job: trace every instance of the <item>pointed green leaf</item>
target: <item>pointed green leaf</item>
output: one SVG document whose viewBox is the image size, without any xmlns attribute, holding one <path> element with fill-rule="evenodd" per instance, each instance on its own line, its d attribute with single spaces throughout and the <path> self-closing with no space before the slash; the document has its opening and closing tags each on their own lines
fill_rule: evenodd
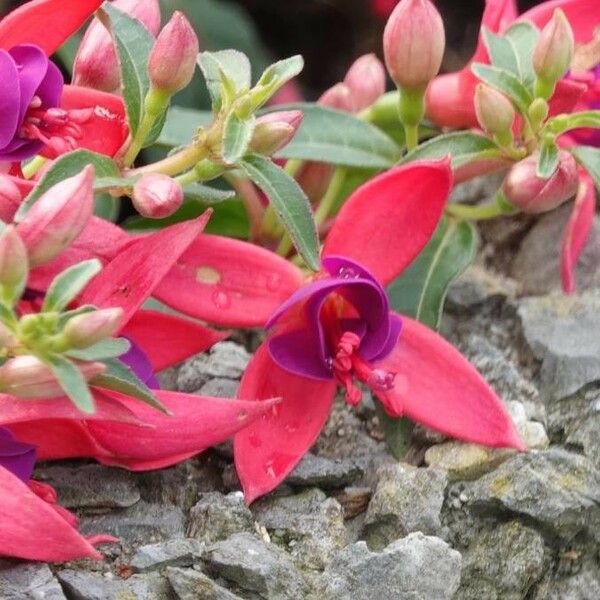
<svg viewBox="0 0 600 600">
<path fill-rule="evenodd" d="M 215 205 L 235 197 L 235 192 L 232 190 L 222 190 L 197 183 L 185 185 L 184 192 L 186 200 L 192 200 L 196 202 L 201 202 L 208 205 Z"/>
<path fill-rule="evenodd" d="M 58 320 L 57 328 L 62 329 L 68 321 L 72 318 L 81 314 L 85 314 L 97 310 L 96 306 L 90 305 L 83 305 L 79 307 L 68 311 L 66 311 L 61 313 Z"/>
<path fill-rule="evenodd" d="M 64 392 L 77 407 L 83 412 L 89 414 L 93 414 L 95 410 L 95 403 L 91 392 L 85 379 L 75 364 L 65 357 L 58 355 L 48 355 L 40 358 L 50 369 L 56 378 Z"/>
<path fill-rule="evenodd" d="M 505 94 L 515 105 L 522 114 L 527 114 L 527 110 L 533 99 L 532 95 L 528 89 L 523 85 L 515 75 L 505 70 L 495 67 L 478 63 L 474 63 L 471 68 L 473 72 L 478 78 L 492 87 Z"/>
<path fill-rule="evenodd" d="M 485 27 L 483 27 L 483 38 L 490 57 L 491 63 L 494 67 L 510 72 L 522 81 L 522 75 L 515 47 L 510 38 L 499 36 L 493 33 Z"/>
<path fill-rule="evenodd" d="M 459 222 L 445 217 L 440 224 L 433 237 L 421 254 L 403 274 L 388 286 L 388 292 L 393 309 L 417 320 L 434 329 L 438 328 L 447 291 L 450 285 L 471 263 L 475 256 L 477 241 L 475 230 L 471 224 L 466 222 Z"/>
<path fill-rule="evenodd" d="M 544 142 L 542 145 L 540 154 L 536 168 L 536 175 L 543 179 L 548 179 L 555 173 L 559 165 L 559 149 L 554 142 Z"/>
<path fill-rule="evenodd" d="M 535 74 L 532 59 L 535 47 L 539 38 L 539 30 L 529 22 L 523 21 L 514 24 L 508 29 L 505 35 L 512 43 L 515 49 L 517 58 L 519 62 L 519 71 L 521 75 L 521 80 L 528 88 L 535 80 Z"/>
<path fill-rule="evenodd" d="M 316 228 L 308 198 L 295 180 L 269 159 L 256 155 L 249 155 L 239 164 L 242 170 L 267 196 L 300 255 L 312 270 L 317 271 L 320 267 L 318 238 Z"/>
<path fill-rule="evenodd" d="M 299 74 L 302 70 L 304 66 L 304 61 L 301 55 L 297 55 L 277 62 L 269 66 L 263 73 L 256 85 L 251 94 L 253 106 L 257 108 L 263 105 L 284 85 Z"/>
<path fill-rule="evenodd" d="M 585 168 L 592 178 L 597 189 L 600 190 L 600 149 L 588 146 L 578 146 L 574 148 L 571 148 L 570 151 L 580 165 Z"/>
<path fill-rule="evenodd" d="M 93 259 L 81 262 L 67 269 L 55 277 L 46 293 L 42 309 L 43 312 L 61 312 L 70 302 L 74 300 L 87 285 L 92 278 L 100 272 L 102 265 L 100 261 L 96 259 Z"/>
<path fill-rule="evenodd" d="M 127 352 L 131 346 L 130 342 L 124 338 L 112 338 L 103 340 L 87 348 L 83 349 L 74 349 L 64 353 L 71 358 L 86 361 L 104 361 L 104 360 L 118 357 Z"/>
<path fill-rule="evenodd" d="M 225 121 L 223 135 L 222 157 L 225 163 L 229 165 L 233 165 L 239 162 L 242 157 L 246 154 L 253 134 L 255 121 L 254 117 L 242 119 L 233 112 L 230 112 Z"/>
</svg>

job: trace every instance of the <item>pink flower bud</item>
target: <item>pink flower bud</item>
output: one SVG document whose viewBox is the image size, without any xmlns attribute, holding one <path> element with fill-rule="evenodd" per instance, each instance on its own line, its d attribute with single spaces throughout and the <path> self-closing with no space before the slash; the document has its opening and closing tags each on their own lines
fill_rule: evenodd
<svg viewBox="0 0 600 600">
<path fill-rule="evenodd" d="M 0 220 L 6 223 L 12 221 L 13 217 L 21 202 L 22 198 L 21 192 L 15 183 L 8 176 L 0 175 Z"/>
<path fill-rule="evenodd" d="M 317 103 L 325 107 L 351 113 L 353 110 L 353 103 L 350 88 L 344 83 L 338 83 L 324 92 L 318 100 Z"/>
<path fill-rule="evenodd" d="M 81 314 L 74 317 L 68 321 L 64 329 L 63 333 L 68 344 L 73 348 L 86 348 L 98 342 L 111 337 L 119 330 L 123 314 L 123 308 L 107 308 Z"/>
<path fill-rule="evenodd" d="M 483 130 L 490 134 L 494 135 L 503 134 L 511 131 L 515 115 L 515 111 L 511 102 L 500 92 L 484 84 L 480 84 L 476 87 L 474 102 L 477 119 Z"/>
<path fill-rule="evenodd" d="M 357 113 L 371 106 L 379 97 L 385 93 L 386 81 L 386 76 L 385 69 L 381 61 L 373 54 L 368 54 L 361 57 L 354 62 L 348 71 L 344 79 L 344 82 L 351 92 L 351 97 L 353 108 L 352 112 Z"/>
<path fill-rule="evenodd" d="M 22 293 L 28 274 L 28 265 L 27 250 L 24 244 L 14 226 L 8 225 L 0 235 L 0 292 L 8 292 L 14 301 Z M 0 298 L 5 294 L 0 293 Z"/>
<path fill-rule="evenodd" d="M 183 89 L 191 82 L 195 71 L 197 58 L 199 51 L 199 44 L 197 36 L 188 20 L 181 12 L 176 11 L 166 25 L 159 34 L 149 57 L 148 68 L 150 78 L 153 88 L 174 94 Z"/>
<path fill-rule="evenodd" d="M 569 69 L 573 58 L 575 45 L 573 31 L 570 24 L 562 10 L 556 9 L 551 20 L 546 25 L 542 31 L 533 55 L 534 70 L 539 78 L 545 81 L 555 83 L 564 76 Z"/>
<path fill-rule="evenodd" d="M 67 248 L 86 226 L 93 213 L 93 193 L 94 167 L 89 164 L 76 176 L 63 180 L 44 193 L 30 209 L 23 220 L 17 225 L 17 231 L 27 247 L 30 265 L 34 267 L 50 261 Z"/>
<path fill-rule="evenodd" d="M 539 178 L 536 174 L 536 168 L 538 156 L 534 154 L 514 165 L 509 172 L 502 187 L 505 196 L 508 201 L 523 212 L 534 214 L 546 212 L 554 209 L 575 195 L 577 191 L 579 180 L 576 161 L 571 154 L 566 151 L 561 151 L 558 170 L 547 180 Z"/>
<path fill-rule="evenodd" d="M 445 35 L 444 26 L 440 15 L 430 0 L 401 0 L 392 13 L 385 27 L 383 42 L 385 62 L 391 77 L 398 87 L 410 90 L 422 91 L 439 72 L 445 48 Z"/>
<path fill-rule="evenodd" d="M 158 174 L 153 173 L 144 175 L 136 183 L 133 189 L 132 202 L 137 211 L 144 217 L 158 219 L 164 218 L 169 216 L 179 209 L 183 201 L 183 191 L 181 185 L 173 179 L 163 174 Z"/>
<path fill-rule="evenodd" d="M 74 63 L 73 72 L 73 84 L 108 92 L 116 92 L 120 86 L 120 70 L 114 44 L 110 34 L 104 26 L 98 19 L 94 19 L 88 28 L 79 47 Z M 160 8 L 158 0 L 115 0 L 112 5 L 140 21 L 153 36 L 157 35 L 160 25 Z"/>
<path fill-rule="evenodd" d="M 51 370 L 34 355 L 22 355 L 8 360 L 0 369 L 0 391 L 24 399 L 52 398 L 65 395 L 63 391 Z M 78 363 L 78 368 L 87 381 L 104 372 L 106 368 L 104 364 L 98 362 Z"/>
<path fill-rule="evenodd" d="M 268 156 L 270 156 L 285 146 L 292 140 L 298 129 L 303 119 L 303 112 L 294 110 L 296 111 L 285 111 L 270 113 L 261 117 L 257 120 L 250 146 L 254 152 Z"/>
</svg>

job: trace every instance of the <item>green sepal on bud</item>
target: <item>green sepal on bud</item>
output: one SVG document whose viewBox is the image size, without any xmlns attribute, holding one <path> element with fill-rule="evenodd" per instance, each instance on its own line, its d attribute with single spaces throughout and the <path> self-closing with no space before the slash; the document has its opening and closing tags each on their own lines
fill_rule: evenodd
<svg viewBox="0 0 600 600">
<path fill-rule="evenodd" d="M 27 250 L 24 243 L 13 225 L 8 225 L 0 235 L 0 301 L 7 306 L 12 308 L 21 296 L 25 288 L 29 269 Z"/>
<path fill-rule="evenodd" d="M 477 119 L 480 125 L 485 132 L 496 137 L 500 144 L 504 146 L 508 146 L 512 144 L 513 140 L 512 129 L 515 116 L 515 111 L 513 106 L 509 99 L 500 92 L 485 84 L 479 84 L 476 89 L 475 93 L 474 102 Z"/>
</svg>

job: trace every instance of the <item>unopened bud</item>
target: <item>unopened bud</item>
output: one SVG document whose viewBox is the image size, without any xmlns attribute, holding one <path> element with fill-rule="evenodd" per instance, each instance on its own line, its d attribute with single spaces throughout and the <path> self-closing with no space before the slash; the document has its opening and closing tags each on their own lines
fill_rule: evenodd
<svg viewBox="0 0 600 600">
<path fill-rule="evenodd" d="M 173 179 L 163 174 L 158 174 L 153 173 L 144 175 L 136 183 L 133 188 L 132 201 L 135 208 L 143 217 L 158 219 L 164 218 L 169 216 L 179 209 L 182 204 L 184 195 L 181 185 Z"/>
<path fill-rule="evenodd" d="M 107 308 L 81 314 L 70 319 L 67 323 L 63 331 L 65 339 L 71 348 L 86 348 L 112 336 L 119 330 L 123 315 L 123 309 L 119 308 Z"/>
<path fill-rule="evenodd" d="M 282 111 L 268 114 L 261 117 L 257 120 L 250 146 L 253 151 L 266 156 L 270 156 L 285 146 L 291 141 L 298 130 L 303 119 L 303 113 L 300 111 Z"/>
<path fill-rule="evenodd" d="M 533 64 L 539 83 L 537 87 L 538 95 L 547 99 L 552 95 L 555 85 L 569 70 L 574 53 L 575 44 L 573 31 L 570 24 L 562 10 L 556 9 L 551 20 L 546 25 L 542 31 L 533 55 Z"/>
<path fill-rule="evenodd" d="M 107 92 L 116 92 L 120 86 L 120 71 L 114 43 L 110 34 L 105 27 L 98 19 L 94 19 L 88 28 L 79 47 L 73 66 L 73 85 L 88 87 Z M 111 5 L 140 21 L 153 36 L 157 35 L 160 25 L 160 9 L 158 0 L 115 0 Z"/>
<path fill-rule="evenodd" d="M 357 113 L 367 108 L 376 102 L 379 97 L 385 93 L 386 81 L 385 69 L 381 61 L 373 54 L 368 54 L 359 58 L 352 64 L 345 77 L 344 82 L 351 92 L 351 97 L 353 109 L 352 112 Z"/>
<path fill-rule="evenodd" d="M 515 111 L 512 104 L 509 99 L 500 92 L 484 84 L 479 84 L 476 89 L 474 100 L 476 115 L 479 123 L 484 131 L 492 135 L 502 135 L 511 131 L 515 116 Z"/>
<path fill-rule="evenodd" d="M 386 66 L 391 77 L 398 87 L 402 89 L 424 92 L 427 85 L 439 72 L 445 48 L 445 32 L 441 16 L 430 0 L 401 0 L 391 14 L 384 31 L 383 45 Z"/>
<path fill-rule="evenodd" d="M 17 231 L 27 247 L 29 262 L 32 267 L 51 261 L 70 245 L 86 226 L 92 216 L 94 207 L 93 198 L 94 166 L 88 165 L 76 176 L 63 180 L 46 191 L 29 210 L 24 218 L 17 226 Z"/>
<path fill-rule="evenodd" d="M 17 209 L 21 203 L 22 197 L 21 193 L 17 185 L 7 175 L 0 175 L 0 220 L 6 223 L 11 222 Z"/>
<path fill-rule="evenodd" d="M 64 395 L 62 388 L 51 370 L 39 359 L 32 355 L 22 355 L 8 360 L 0 369 L 0 391 L 21 398 L 27 399 L 52 398 Z M 86 362 L 77 365 L 82 375 L 87 381 L 99 375 L 105 371 L 106 367 L 103 363 L 95 362 Z"/>
<path fill-rule="evenodd" d="M 8 225 L 0 235 L 0 299 L 12 305 L 15 301 L 19 299 L 24 289 L 28 274 L 28 265 L 27 250 L 24 244 L 14 226 Z"/>
<path fill-rule="evenodd" d="M 565 202 L 576 194 L 579 181 L 576 161 L 568 151 L 560 151 L 559 167 L 549 179 L 543 179 L 537 176 L 536 172 L 539 155 L 534 154 L 514 165 L 509 172 L 504 182 L 502 190 L 507 201 L 523 212 L 534 214 L 546 212 L 552 210 Z"/>
<path fill-rule="evenodd" d="M 176 11 L 166 25 L 159 34 L 149 56 L 148 69 L 151 82 L 154 89 L 173 94 L 185 88 L 191 81 L 195 71 L 197 58 L 199 51 L 199 44 L 197 36 L 188 20 L 181 12 Z"/>
<path fill-rule="evenodd" d="M 353 105 L 350 88 L 344 83 L 338 83 L 325 91 L 317 101 L 318 104 L 325 107 L 339 110 L 345 112 L 353 112 Z"/>
</svg>

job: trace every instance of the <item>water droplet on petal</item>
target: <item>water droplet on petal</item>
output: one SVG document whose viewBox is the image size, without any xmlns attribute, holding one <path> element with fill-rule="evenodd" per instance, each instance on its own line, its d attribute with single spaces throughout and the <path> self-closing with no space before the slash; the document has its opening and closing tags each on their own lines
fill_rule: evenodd
<svg viewBox="0 0 600 600">
<path fill-rule="evenodd" d="M 221 290 L 216 290 L 218 291 L 213 292 L 212 297 L 213 302 L 217 308 L 222 309 L 228 309 L 231 305 L 231 299 L 229 295 L 225 292 Z"/>
<path fill-rule="evenodd" d="M 360 277 L 360 273 L 351 267 L 341 267 L 338 271 L 337 276 L 343 279 L 356 279 Z"/>
<path fill-rule="evenodd" d="M 373 389 L 378 390 L 385 391 L 390 390 L 394 388 L 396 374 L 391 372 L 386 371 L 379 369 L 374 369 L 370 375 L 366 384 Z"/>
<path fill-rule="evenodd" d="M 333 366 L 334 362 L 333 358 L 330 357 L 325 360 L 326 366 L 329 370 L 333 371 Z"/>
<path fill-rule="evenodd" d="M 221 276 L 219 272 L 215 269 L 209 266 L 199 266 L 196 271 L 196 279 L 201 283 L 211 285 L 215 285 L 221 281 Z"/>
<path fill-rule="evenodd" d="M 248 411 L 244 410 L 240 410 L 242 411 L 239 411 L 237 416 L 238 420 L 242 422 L 248 419 L 249 415 Z"/>
</svg>

